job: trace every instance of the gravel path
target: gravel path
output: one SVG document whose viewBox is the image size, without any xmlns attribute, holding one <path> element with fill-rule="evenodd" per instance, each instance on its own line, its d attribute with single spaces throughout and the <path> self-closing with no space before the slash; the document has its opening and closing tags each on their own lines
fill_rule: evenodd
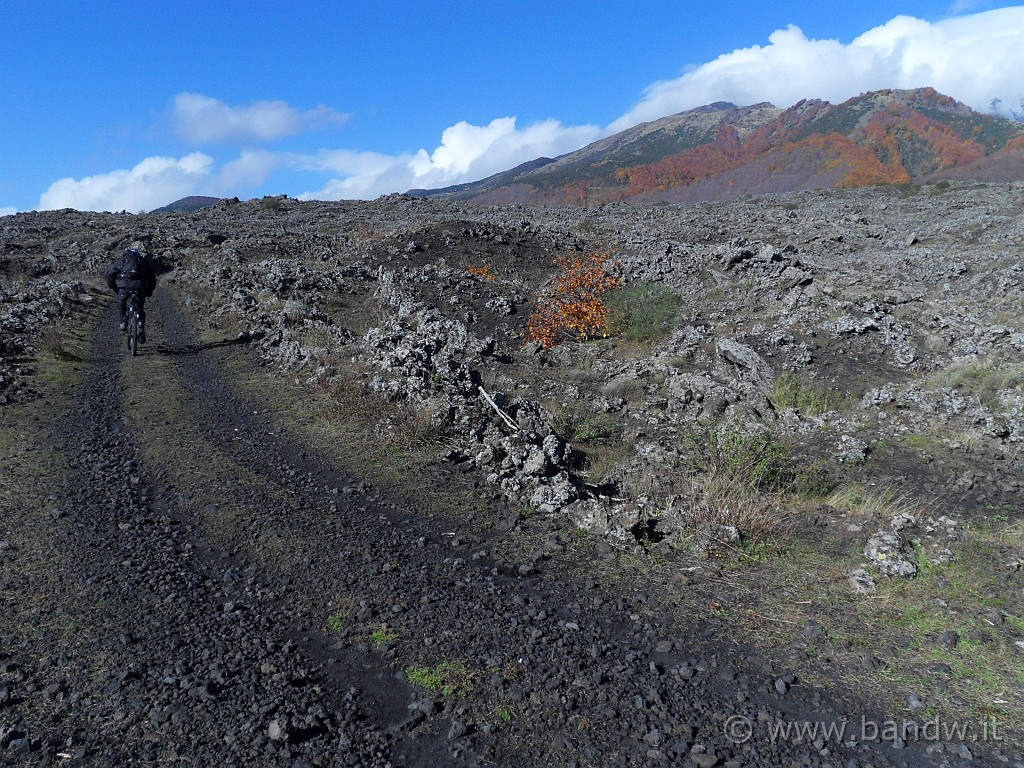
<svg viewBox="0 0 1024 768">
<path fill-rule="evenodd" d="M 0 765 L 579 766 L 988 765 L 965 745 L 877 740 L 772 737 L 772 727 L 861 716 L 788 674 L 769 674 L 712 626 L 674 627 L 658 613 L 659 595 L 550 574 L 548 564 L 576 550 L 565 534 L 553 534 L 540 551 L 519 563 L 495 555 L 495 532 L 449 529 L 417 504 L 343 475 L 276 434 L 221 376 L 225 360 L 247 354 L 242 347 L 200 343 L 165 293 L 152 303 L 150 343 L 128 367 L 146 380 L 148 405 L 118 377 L 124 354 L 111 312 L 100 320 L 89 368 L 72 407 L 55 414 L 44 402 L 30 434 L 51 435 L 32 463 L 38 483 L 21 509 L 4 496 L 6 529 L 0 535 Z M 180 424 L 162 416 L 173 400 L 186 408 L 192 420 Z M 146 463 L 155 445 L 169 457 L 164 464 Z M 430 690 L 431 674 L 454 691 Z M 150 424 L 132 415 L 153 411 Z"/>
</svg>

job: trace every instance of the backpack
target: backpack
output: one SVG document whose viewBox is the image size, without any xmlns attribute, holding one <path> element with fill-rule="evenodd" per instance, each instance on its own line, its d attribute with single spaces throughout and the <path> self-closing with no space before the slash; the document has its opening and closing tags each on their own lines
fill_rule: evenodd
<svg viewBox="0 0 1024 768">
<path fill-rule="evenodd" d="M 142 280 L 145 276 L 141 254 L 135 250 L 127 250 L 122 260 L 122 267 L 119 277 L 123 280 Z"/>
</svg>

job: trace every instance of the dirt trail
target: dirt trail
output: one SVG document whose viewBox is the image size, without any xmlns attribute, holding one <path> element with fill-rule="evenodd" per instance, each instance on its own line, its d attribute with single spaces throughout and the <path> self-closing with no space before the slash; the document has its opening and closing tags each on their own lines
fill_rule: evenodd
<svg viewBox="0 0 1024 768">
<path fill-rule="evenodd" d="M 553 536 L 523 561 L 507 562 L 495 551 L 503 526 L 483 524 L 501 514 L 481 501 L 478 527 L 454 529 L 416 502 L 339 473 L 324 459 L 276 432 L 267 400 L 243 401 L 224 372 L 253 363 L 244 347 L 225 342 L 201 344 L 165 291 L 150 308 L 150 342 L 136 360 L 126 358 L 110 311 L 100 318 L 88 366 L 68 408 L 55 399 L 40 401 L 7 463 L 0 556 L 0 756 L 1 765 L 350 765 L 354 766 L 533 765 L 981 765 L 957 750 L 921 743 L 771 737 L 774 724 L 835 721 L 864 714 L 781 673 L 771 675 L 729 642 L 725 621 L 675 626 L 660 613 L 657 585 L 645 592 L 567 574 L 555 561 L 598 558 L 573 537 Z"/>
</svg>

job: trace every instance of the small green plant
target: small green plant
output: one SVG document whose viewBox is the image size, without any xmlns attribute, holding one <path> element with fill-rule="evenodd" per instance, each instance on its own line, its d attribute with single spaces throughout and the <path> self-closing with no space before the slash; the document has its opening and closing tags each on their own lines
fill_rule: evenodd
<svg viewBox="0 0 1024 768">
<path fill-rule="evenodd" d="M 494 708 L 493 712 L 495 716 L 505 722 L 510 722 L 516 713 L 515 707 L 500 705 Z"/>
<path fill-rule="evenodd" d="M 828 463 L 823 459 L 818 459 L 798 471 L 792 489 L 801 496 L 814 499 L 827 497 L 836 488 L 837 480 Z"/>
<path fill-rule="evenodd" d="M 593 414 L 585 414 L 582 406 L 578 404 L 573 404 L 562 409 L 555 414 L 552 421 L 552 428 L 565 442 L 594 442 L 614 436 L 617 431 L 613 422 L 606 418 Z"/>
<path fill-rule="evenodd" d="M 608 310 L 605 325 L 607 336 L 619 336 L 628 341 L 646 344 L 656 343 L 669 335 L 673 329 L 683 301 L 679 295 L 662 285 L 654 283 L 637 283 L 608 293 L 605 300 Z"/>
<path fill-rule="evenodd" d="M 330 632 L 340 632 L 344 627 L 344 616 L 340 613 L 334 613 L 327 617 L 327 627 Z"/>
<path fill-rule="evenodd" d="M 902 442 L 909 447 L 920 448 L 927 448 L 931 447 L 936 443 L 935 439 L 928 435 L 910 433 L 902 436 Z"/>
<path fill-rule="evenodd" d="M 374 645 L 379 647 L 384 645 L 397 639 L 399 636 L 397 632 L 386 627 L 382 627 L 371 633 L 370 638 L 371 641 Z"/>
<path fill-rule="evenodd" d="M 780 552 L 779 548 L 773 540 L 756 540 L 742 543 L 739 549 L 739 553 L 743 559 L 749 562 L 755 562 L 759 563 L 768 562 L 779 556 Z"/>
<path fill-rule="evenodd" d="M 832 391 L 825 388 L 810 384 L 791 374 L 782 374 L 776 378 L 774 388 L 770 398 L 773 405 L 779 410 L 795 409 L 802 414 L 812 416 L 819 415 L 838 408 L 842 401 L 841 397 Z"/>
<path fill-rule="evenodd" d="M 734 425 L 712 427 L 705 432 L 693 433 L 687 437 L 691 448 L 691 461 L 696 469 L 704 473 L 727 481 L 730 485 L 740 487 L 750 492 L 775 492 L 787 490 L 792 486 L 797 476 L 790 448 L 771 433 L 750 431 Z"/>
<path fill-rule="evenodd" d="M 406 673 L 409 680 L 413 683 L 443 696 L 457 695 L 468 695 L 472 689 L 472 676 L 463 663 L 446 661 L 433 666 L 414 666 L 407 668 Z"/>
</svg>

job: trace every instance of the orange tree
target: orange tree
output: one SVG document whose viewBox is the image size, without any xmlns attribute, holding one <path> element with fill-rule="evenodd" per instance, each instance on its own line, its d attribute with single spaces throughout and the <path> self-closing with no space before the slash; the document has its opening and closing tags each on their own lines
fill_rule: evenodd
<svg viewBox="0 0 1024 768">
<path fill-rule="evenodd" d="M 585 340 L 604 331 L 608 310 L 603 298 L 604 294 L 620 286 L 622 280 L 607 268 L 610 256 L 603 250 L 587 256 L 564 255 L 555 258 L 560 271 L 549 285 L 541 291 L 534 311 L 527 321 L 526 339 L 540 342 L 545 349 L 551 348 L 566 338 Z"/>
</svg>

